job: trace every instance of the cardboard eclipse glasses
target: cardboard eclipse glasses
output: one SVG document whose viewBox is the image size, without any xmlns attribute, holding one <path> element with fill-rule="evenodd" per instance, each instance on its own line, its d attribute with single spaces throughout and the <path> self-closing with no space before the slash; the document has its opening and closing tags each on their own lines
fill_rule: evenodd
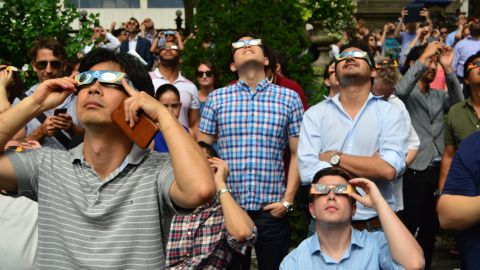
<svg viewBox="0 0 480 270">
<path fill-rule="evenodd" d="M 347 195 L 353 192 L 357 192 L 354 187 L 350 184 L 327 185 L 324 184 L 315 183 L 317 184 L 311 184 L 310 193 L 312 195 L 325 195 L 329 193 L 331 191 L 336 194 L 339 195 Z"/>
</svg>

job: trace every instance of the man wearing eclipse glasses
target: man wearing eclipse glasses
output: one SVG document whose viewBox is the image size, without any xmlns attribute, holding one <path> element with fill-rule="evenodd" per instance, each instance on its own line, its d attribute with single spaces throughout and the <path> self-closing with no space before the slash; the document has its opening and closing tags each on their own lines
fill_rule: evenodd
<svg viewBox="0 0 480 270">
<path fill-rule="evenodd" d="M 422 250 L 416 241 L 389 206 L 374 183 L 366 178 L 352 178 L 348 172 L 340 168 L 324 168 L 316 173 L 311 184 L 309 210 L 315 221 L 315 234 L 305 240 L 283 260 L 280 266 L 280 270 L 338 269 L 423 269 L 424 262 Z M 356 211 L 356 201 L 373 210 L 377 213 L 384 231 L 370 232 L 365 230 L 359 231 L 351 226 L 352 217 Z M 357 187 L 363 190 L 363 196 L 356 192 Z"/>
<path fill-rule="evenodd" d="M 24 129 L 16 136 L 16 139 L 21 139 L 39 141 L 43 146 L 60 149 L 69 149 L 70 143 L 72 137 L 83 134 L 83 130 L 79 125 L 76 115 L 75 106 L 75 97 L 70 94 L 64 101 L 56 107 L 46 111 L 30 121 L 26 124 Z M 62 44 L 53 39 L 36 40 L 30 52 L 30 56 L 32 60 L 32 66 L 39 79 L 39 83 L 33 86 L 25 92 L 25 96 L 31 96 L 36 90 L 40 83 L 50 79 L 61 78 L 63 74 L 64 61 L 66 57 L 66 52 Z M 21 99 L 15 99 L 14 104 L 19 103 Z M 59 113 L 55 113 L 55 109 L 63 110 Z"/>
<path fill-rule="evenodd" d="M 259 269 L 278 269 L 281 259 L 288 254 L 290 230 L 286 213 L 293 210 L 293 203 L 299 184 L 299 179 L 296 155 L 298 137 L 303 111 L 301 100 L 297 93 L 286 88 L 271 84 L 266 77 L 265 68 L 269 62 L 262 45 L 262 40 L 249 33 L 242 33 L 235 38 L 232 44 L 230 70 L 238 74 L 239 80 L 234 84 L 216 90 L 209 95 L 202 114 L 199 140 L 212 144 L 216 136 L 220 155 L 230 166 L 231 173 L 227 183 L 239 205 L 246 210 L 258 229 L 258 236 L 255 248 Z M 250 269 L 250 250 L 246 256 L 235 254 L 232 261 L 233 269 Z M 285 185 L 284 163 L 282 157 L 286 146 L 290 151 L 291 155 L 288 178 Z"/>
<path fill-rule="evenodd" d="M 166 241 L 171 218 L 175 212 L 187 211 L 205 203 L 212 198 L 215 192 L 215 186 L 209 164 L 202 150 L 189 136 L 171 113 L 153 97 L 153 86 L 146 70 L 136 58 L 127 54 L 114 52 L 107 49 L 96 49 L 89 53 L 80 64 L 80 73 L 74 79 L 70 77 L 48 80 L 40 84 L 33 94 L 0 115 L 0 150 L 18 129 L 38 113 L 55 107 L 73 93 L 77 94 L 76 103 L 78 119 L 85 128 L 85 142 L 70 151 L 46 148 L 18 153 L 10 152 L 0 155 L 0 188 L 11 192 L 20 189 L 31 190 L 38 198 L 39 208 L 38 269 L 64 268 L 69 269 L 136 269 L 141 268 L 164 269 Z M 125 121 L 131 127 L 135 126 L 140 111 L 157 124 L 165 139 L 170 150 L 170 156 L 139 149 L 112 119 L 112 113 L 123 103 L 125 110 Z"/>
<path fill-rule="evenodd" d="M 318 170 L 328 167 L 339 167 L 358 177 L 365 177 L 374 180 L 382 195 L 394 211 L 396 206 L 392 181 L 402 172 L 405 166 L 408 132 L 402 112 L 394 106 L 383 101 L 381 97 L 375 96 L 371 93 L 373 79 L 376 75 L 373 58 L 369 56 L 368 49 L 361 44 L 349 44 L 336 56 L 335 67 L 336 76 L 339 82 L 340 92 L 336 95 L 310 108 L 304 115 L 300 133 L 298 155 L 300 173 L 303 185 L 309 185 Z M 358 203 L 356 212 L 353 218 L 353 226 L 358 229 L 381 230 L 381 224 L 376 212 L 372 209 Z"/>
</svg>

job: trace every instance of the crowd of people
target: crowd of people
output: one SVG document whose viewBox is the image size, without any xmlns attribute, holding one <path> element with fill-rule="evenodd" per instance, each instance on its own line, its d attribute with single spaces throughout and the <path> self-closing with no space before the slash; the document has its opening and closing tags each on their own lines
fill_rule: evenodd
<svg viewBox="0 0 480 270">
<path fill-rule="evenodd" d="M 387 22 L 382 31 L 372 32 L 364 20 L 358 20 L 356 31 L 349 31 L 331 46 L 331 61 L 324 67 L 323 80 L 330 93 L 323 101 L 308 108 L 307 99 L 301 86 L 287 77 L 287 57 L 282 51 L 270 49 L 256 33 L 244 32 L 233 38 L 230 49 L 230 69 L 239 79 L 225 86 L 219 85 L 218 70 L 208 58 L 197 63 L 195 83 L 181 75 L 181 59 L 185 41 L 177 30 L 157 31 L 151 18 L 145 18 L 141 23 L 133 16 L 118 29 L 95 26 L 91 39 L 78 54 L 79 61 L 68 59 L 63 45 L 53 38 L 40 39 L 33 44 L 29 54 L 39 82 L 26 90 L 16 67 L 0 62 L 0 269 L 250 269 L 253 248 L 260 269 L 430 269 L 435 248 L 435 240 L 440 228 L 458 230 L 455 249 L 459 250 L 462 269 L 476 269 L 480 263 L 480 162 L 479 153 L 480 105 L 480 20 L 457 13 L 456 29 L 449 33 L 449 27 L 434 25 L 426 8 L 420 11 L 421 22 L 404 22 L 409 10 L 403 9 L 397 22 Z M 296 207 L 305 211 L 310 233 L 299 246 L 291 250 L 289 215 Z M 132 142 L 146 135 L 148 125 L 158 130 L 145 149 Z M 112 115 L 122 105 L 124 110 L 119 123 L 111 119 Z M 304 191 L 309 200 L 294 199 Z"/>
</svg>

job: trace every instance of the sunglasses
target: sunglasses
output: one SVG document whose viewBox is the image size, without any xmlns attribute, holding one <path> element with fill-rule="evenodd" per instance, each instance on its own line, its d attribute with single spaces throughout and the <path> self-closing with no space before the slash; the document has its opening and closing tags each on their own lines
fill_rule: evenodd
<svg viewBox="0 0 480 270">
<path fill-rule="evenodd" d="M 165 36 L 169 35 L 174 36 L 175 35 L 175 31 L 172 31 L 171 30 L 167 31 L 163 32 L 163 33 Z"/>
<path fill-rule="evenodd" d="M 352 185 L 348 184 L 328 185 L 322 184 L 316 183 L 318 184 L 312 184 L 310 190 L 310 194 L 315 195 L 325 195 L 329 193 L 331 191 L 336 194 L 339 195 L 346 195 L 355 191 Z"/>
<path fill-rule="evenodd" d="M 205 77 L 205 76 L 209 78 L 212 77 L 213 74 L 212 71 L 207 71 L 205 72 L 199 71 L 196 72 L 197 77 Z"/>
<path fill-rule="evenodd" d="M 80 73 L 75 76 L 75 80 L 78 82 L 77 88 L 80 89 L 88 86 L 94 83 L 95 80 L 97 80 L 103 85 L 112 86 L 123 89 L 123 87 L 121 79 L 123 78 L 128 79 L 125 73 L 121 72 L 106 70 L 101 70 L 97 71 L 87 71 Z"/>
<path fill-rule="evenodd" d="M 474 61 L 476 62 L 469 63 L 467 67 L 467 72 L 468 72 L 476 68 L 479 68 L 480 66 L 480 61 Z"/>
<path fill-rule="evenodd" d="M 376 63 L 376 68 L 381 68 L 394 67 L 398 67 L 398 64 L 396 60 L 394 59 L 386 59 L 386 60 Z"/>
<path fill-rule="evenodd" d="M 368 63 L 370 66 L 372 65 L 367 52 L 361 51 L 347 51 L 336 55 L 335 58 L 335 59 L 337 63 L 344 60 L 348 58 L 352 58 L 363 59 L 368 62 Z"/>
<path fill-rule="evenodd" d="M 177 45 L 166 45 L 168 46 L 164 46 L 160 47 L 160 50 L 170 49 L 173 50 L 178 51 L 178 49 L 179 49 Z"/>
<path fill-rule="evenodd" d="M 261 46 L 262 44 L 262 43 L 261 39 L 253 39 L 249 40 L 246 40 L 234 42 L 233 41 L 232 46 L 235 50 L 236 49 L 242 48 L 248 45 L 253 46 Z"/>
<path fill-rule="evenodd" d="M 51 68 L 56 69 L 60 69 L 62 66 L 62 62 L 58 60 L 54 60 L 52 61 L 39 61 L 35 63 L 36 68 L 40 70 L 42 70 L 46 69 L 48 64 L 50 64 Z"/>
</svg>

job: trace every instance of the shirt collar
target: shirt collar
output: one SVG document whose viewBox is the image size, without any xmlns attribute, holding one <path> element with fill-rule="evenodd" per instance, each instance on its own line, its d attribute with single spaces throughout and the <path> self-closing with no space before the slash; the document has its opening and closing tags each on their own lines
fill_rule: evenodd
<svg viewBox="0 0 480 270">
<path fill-rule="evenodd" d="M 341 104 L 339 100 L 340 96 L 341 93 L 337 93 L 335 96 L 327 100 L 334 103 L 336 104 L 336 105 L 341 107 Z M 366 101 L 365 104 L 369 102 L 370 100 L 375 99 L 382 99 L 383 96 L 377 96 L 370 92 Z"/>
<path fill-rule="evenodd" d="M 161 74 L 159 68 L 157 67 L 153 72 L 156 78 L 162 79 L 164 80 L 168 80 L 163 76 L 165 75 Z M 177 82 L 183 82 L 188 81 L 184 76 L 183 77 L 181 73 L 179 70 L 178 76 L 174 83 Z"/>
<path fill-rule="evenodd" d="M 366 239 L 365 237 L 361 237 L 362 232 L 361 232 L 357 230 L 352 227 L 351 230 L 351 240 L 350 247 L 348 250 L 348 257 L 350 254 L 350 250 L 351 250 L 353 246 L 358 246 L 356 247 L 363 248 L 364 247 L 366 243 Z M 312 255 L 316 253 L 320 254 L 321 252 L 319 239 L 317 234 L 316 233 L 308 239 L 309 243 L 308 248 L 309 248 L 308 252 Z"/>
<path fill-rule="evenodd" d="M 128 165 L 129 164 L 138 165 L 146 156 L 150 151 L 148 148 L 144 150 L 139 147 L 135 144 L 133 144 L 133 146 L 130 152 L 127 156 L 125 160 L 126 160 Z M 83 162 L 84 160 L 83 150 L 84 148 L 84 143 L 81 143 L 81 144 L 74 148 L 69 150 L 70 158 L 70 162 L 74 163 L 77 162 Z"/>
<path fill-rule="evenodd" d="M 271 84 L 268 80 L 268 78 L 265 78 L 257 84 L 257 85 L 254 92 L 259 92 L 266 91 Z M 247 91 L 245 92 L 250 92 L 250 88 L 243 80 L 239 79 L 237 83 L 237 87 L 238 87 L 242 90 Z"/>
<path fill-rule="evenodd" d="M 473 108 L 473 105 L 470 97 L 468 97 L 464 102 L 463 107 L 467 107 L 468 106 L 472 108 Z"/>
<path fill-rule="evenodd" d="M 137 35 L 135 35 L 134 39 L 131 40 L 129 39 L 130 42 L 137 41 L 139 36 L 138 32 Z"/>
</svg>

